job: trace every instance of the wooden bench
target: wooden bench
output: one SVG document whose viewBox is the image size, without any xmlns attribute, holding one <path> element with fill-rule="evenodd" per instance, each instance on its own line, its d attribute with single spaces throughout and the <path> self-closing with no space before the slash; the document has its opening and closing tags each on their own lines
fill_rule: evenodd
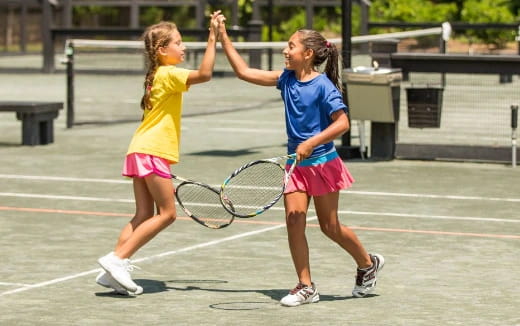
<svg viewBox="0 0 520 326">
<path fill-rule="evenodd" d="M 0 101 L 0 112 L 16 112 L 17 119 L 22 121 L 22 145 L 42 145 L 52 143 L 54 140 L 54 130 L 53 125 L 54 119 L 58 116 L 59 110 L 63 109 L 63 103 L 59 102 L 44 102 L 22 101 Z"/>
</svg>

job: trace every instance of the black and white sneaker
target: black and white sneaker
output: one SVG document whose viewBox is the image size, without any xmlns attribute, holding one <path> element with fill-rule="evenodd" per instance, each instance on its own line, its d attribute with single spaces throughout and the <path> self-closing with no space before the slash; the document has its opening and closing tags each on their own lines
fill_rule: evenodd
<svg viewBox="0 0 520 326">
<path fill-rule="evenodd" d="M 300 282 L 296 287 L 289 292 L 289 294 L 282 298 L 280 302 L 283 305 L 292 307 L 297 306 L 308 303 L 315 303 L 319 301 L 319 294 L 313 282 L 310 286 L 306 285 Z"/>
<path fill-rule="evenodd" d="M 369 254 L 372 262 L 372 266 L 368 268 L 364 269 L 357 269 L 357 273 L 355 286 L 352 292 L 352 295 L 359 298 L 364 297 L 375 289 L 376 286 L 377 276 L 379 272 L 383 268 L 385 261 L 383 256 L 379 254 Z"/>
</svg>

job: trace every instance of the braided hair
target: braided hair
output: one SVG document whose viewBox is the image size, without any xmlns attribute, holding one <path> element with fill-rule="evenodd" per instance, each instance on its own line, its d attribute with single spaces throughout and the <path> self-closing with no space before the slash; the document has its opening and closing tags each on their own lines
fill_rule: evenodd
<svg viewBox="0 0 520 326">
<path fill-rule="evenodd" d="M 141 100 L 141 107 L 143 110 L 152 109 L 151 102 L 150 104 L 151 91 L 156 71 L 160 64 L 158 52 L 159 48 L 167 46 L 171 42 L 172 34 L 178 28 L 173 22 L 161 22 L 147 28 L 142 37 L 144 41 L 145 51 L 145 55 L 147 70 L 144 83 L 144 94 Z"/>
<path fill-rule="evenodd" d="M 322 63 L 326 61 L 325 72 L 327 76 L 341 93 L 342 89 L 342 85 L 340 80 L 339 61 L 339 52 L 335 44 L 328 41 L 319 33 L 313 30 L 301 29 L 303 30 L 298 30 L 300 40 L 306 49 L 312 49 L 314 53 L 312 65 L 317 69 Z"/>
</svg>

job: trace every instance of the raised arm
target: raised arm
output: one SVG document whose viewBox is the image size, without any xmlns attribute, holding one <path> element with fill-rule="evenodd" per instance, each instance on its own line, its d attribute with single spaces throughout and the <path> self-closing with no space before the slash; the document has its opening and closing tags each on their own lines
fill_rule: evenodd
<svg viewBox="0 0 520 326">
<path fill-rule="evenodd" d="M 216 51 L 216 45 L 218 34 L 219 16 L 221 16 L 220 11 L 215 11 L 211 16 L 209 32 L 208 41 L 207 47 L 198 70 L 194 70 L 189 73 L 187 81 L 187 85 L 191 85 L 206 82 L 210 80 L 212 76 L 214 66 Z"/>
<path fill-rule="evenodd" d="M 252 68 L 250 68 L 234 47 L 227 33 L 225 26 L 225 17 L 221 16 L 219 19 L 219 35 L 223 49 L 237 77 L 245 81 L 255 84 L 265 86 L 276 86 L 278 79 L 282 72 L 283 71 L 270 71 Z"/>
</svg>

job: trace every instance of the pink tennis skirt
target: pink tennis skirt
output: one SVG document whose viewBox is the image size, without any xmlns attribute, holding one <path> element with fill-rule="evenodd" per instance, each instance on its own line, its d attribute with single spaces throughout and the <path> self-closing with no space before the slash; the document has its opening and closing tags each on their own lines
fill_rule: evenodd
<svg viewBox="0 0 520 326">
<path fill-rule="evenodd" d="M 126 156 L 122 173 L 123 176 L 132 177 L 136 177 L 143 178 L 151 174 L 155 174 L 162 177 L 171 179 L 170 164 L 168 160 L 155 156 L 147 154 L 137 153 L 131 153 Z"/>
<path fill-rule="evenodd" d="M 336 157 L 329 160 L 323 163 L 317 164 L 305 164 L 306 160 L 305 160 L 294 169 L 284 193 L 289 193 L 299 191 L 305 192 L 310 196 L 319 196 L 338 191 L 342 189 L 346 189 L 351 187 L 354 181 L 354 179 L 341 159 L 342 158 Z"/>
</svg>

